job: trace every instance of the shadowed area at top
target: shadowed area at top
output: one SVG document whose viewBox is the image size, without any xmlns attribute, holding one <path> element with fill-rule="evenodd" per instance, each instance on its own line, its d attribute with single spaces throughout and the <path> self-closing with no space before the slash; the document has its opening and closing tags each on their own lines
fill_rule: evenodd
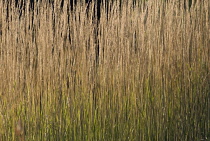
<svg viewBox="0 0 210 141">
<path fill-rule="evenodd" d="M 72 11 L 75 9 L 75 5 L 78 5 L 76 4 L 84 2 L 86 3 L 88 8 L 89 8 L 89 5 L 93 2 L 95 3 L 94 10 L 96 14 L 96 19 L 98 19 L 99 21 L 101 14 L 101 4 L 103 3 L 107 3 L 112 1 L 114 0 L 109 1 L 105 0 L 60 0 L 59 3 L 60 1 L 60 8 L 62 9 L 64 6 L 64 1 L 67 5 L 68 9 Z M 20 9 L 20 18 L 22 14 L 22 11 L 24 11 L 26 7 L 26 5 L 29 1 L 30 9 L 33 10 L 34 8 L 34 4 L 37 2 L 47 2 L 54 7 L 55 5 L 55 0 L 45 0 L 47 1 L 39 0 L 29 0 L 31 1 L 23 0 L 15 0 L 15 6 Z M 8 5 L 12 3 L 12 0 L 9 1 L 3 0 L 4 3 L 5 1 Z"/>
</svg>

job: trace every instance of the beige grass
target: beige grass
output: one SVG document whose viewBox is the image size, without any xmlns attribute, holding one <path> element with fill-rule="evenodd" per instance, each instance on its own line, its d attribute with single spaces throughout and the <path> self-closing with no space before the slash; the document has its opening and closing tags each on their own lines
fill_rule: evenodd
<svg viewBox="0 0 210 141">
<path fill-rule="evenodd" d="M 0 140 L 15 140 L 13 122 L 21 116 L 25 127 L 24 135 L 26 140 L 198 140 L 210 138 L 210 116 L 209 109 L 210 77 L 209 73 L 210 67 L 210 30 L 209 26 L 210 12 L 210 2 L 206 0 L 195 3 L 189 11 L 184 9 L 183 2 L 173 1 L 164 2 L 159 0 L 144 2 L 140 2 L 134 7 L 130 1 L 124 1 L 120 10 L 118 0 L 108 7 L 108 13 L 102 5 L 101 18 L 98 27 L 98 36 L 96 37 L 95 30 L 97 26 L 92 18 L 94 13 L 90 7 L 88 16 L 85 12 L 87 7 L 85 4 L 78 4 L 75 11 L 69 12 L 65 5 L 62 12 L 56 2 L 54 9 L 44 2 L 36 3 L 34 13 L 27 10 L 23 12 L 23 16 L 19 19 L 18 9 L 14 8 L 14 3 L 7 5 L 1 1 L 0 6 L 0 57 L 0 120 Z M 100 49 L 98 66 L 96 69 L 95 46 L 98 41 Z M 7 14 L 6 8 L 10 8 Z"/>
</svg>

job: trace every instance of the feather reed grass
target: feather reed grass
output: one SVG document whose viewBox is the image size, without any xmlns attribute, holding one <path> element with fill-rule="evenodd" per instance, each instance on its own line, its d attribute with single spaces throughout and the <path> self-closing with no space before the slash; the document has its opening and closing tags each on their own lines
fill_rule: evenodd
<svg viewBox="0 0 210 141">
<path fill-rule="evenodd" d="M 158 140 L 210 140 L 210 47 L 210 4 L 209 0 L 193 1 L 191 8 L 185 8 L 184 2 L 171 0 L 166 2 L 158 0 L 150 1 L 138 1 L 134 4 L 130 1 L 115 0 L 112 4 L 102 6 L 100 20 L 97 25 L 94 18 L 93 3 L 89 6 L 87 15 L 87 4 L 78 2 L 74 11 L 69 11 L 68 2 L 64 0 L 64 7 L 60 10 L 60 4 L 56 0 L 53 6 L 44 1 L 35 2 L 33 12 L 29 7 L 28 1 L 20 17 L 20 9 L 16 8 L 14 2 L 8 3 L 0 0 L 0 105 L 0 140 L 15 140 L 20 127 L 13 124 L 19 117 L 24 125 L 24 140 L 145 140 L 149 141 Z M 96 62 L 96 44 L 99 44 L 99 60 Z"/>
</svg>

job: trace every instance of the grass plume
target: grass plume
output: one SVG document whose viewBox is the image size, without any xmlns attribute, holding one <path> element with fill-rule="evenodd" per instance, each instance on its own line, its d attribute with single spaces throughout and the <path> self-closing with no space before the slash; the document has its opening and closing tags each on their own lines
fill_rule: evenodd
<svg viewBox="0 0 210 141">
<path fill-rule="evenodd" d="M 100 20 L 97 25 L 94 18 L 93 4 L 89 6 L 87 15 L 87 5 L 83 3 L 78 3 L 74 11 L 69 11 L 66 0 L 61 11 L 59 3 L 55 2 L 54 6 L 40 1 L 34 4 L 34 11 L 29 10 L 30 4 L 26 2 L 26 7 L 20 17 L 20 9 L 16 8 L 14 2 L 8 3 L 0 1 L 0 131 L 0 140 L 15 140 L 17 135 L 15 131 L 16 127 L 15 122 L 20 119 L 23 123 L 24 135 L 24 140 L 145 140 L 149 141 L 158 140 L 205 140 L 210 139 L 210 54 L 210 2 L 206 0 L 194 2 L 190 9 L 186 9 L 183 2 L 170 0 L 166 2 L 158 0 L 144 2 L 140 1 L 134 5 L 131 1 L 123 1 L 115 0 L 112 5 L 102 6 Z M 96 45 L 99 45 L 99 60 L 96 62 Z"/>
</svg>

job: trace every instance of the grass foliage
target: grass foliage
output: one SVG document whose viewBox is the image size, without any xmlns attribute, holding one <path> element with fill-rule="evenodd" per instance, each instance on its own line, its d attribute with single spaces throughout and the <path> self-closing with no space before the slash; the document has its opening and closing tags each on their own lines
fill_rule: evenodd
<svg viewBox="0 0 210 141">
<path fill-rule="evenodd" d="M 193 2 L 191 8 L 186 8 L 183 1 L 169 0 L 165 2 L 161 0 L 149 0 L 145 2 L 139 2 L 135 5 L 130 1 L 114 1 L 113 4 L 101 6 L 101 17 L 97 24 L 94 11 L 93 4 L 89 5 L 88 13 L 86 3 L 79 3 L 72 12 L 67 9 L 68 2 L 65 1 L 63 9 L 60 9 L 59 1 L 55 1 L 54 7 L 45 1 L 34 4 L 34 11 L 29 9 L 30 4 L 26 3 L 25 11 L 15 7 L 14 1 L 7 3 L 1 0 L 0 5 L 0 134 L 0 140 L 4 141 L 9 140 L 77 140 L 104 140 L 108 141 L 115 140 L 134 140 L 138 141 L 171 140 L 210 140 L 210 16 L 210 0 L 205 0 Z M 99 56 L 97 61 L 96 47 L 99 47 Z"/>
</svg>

